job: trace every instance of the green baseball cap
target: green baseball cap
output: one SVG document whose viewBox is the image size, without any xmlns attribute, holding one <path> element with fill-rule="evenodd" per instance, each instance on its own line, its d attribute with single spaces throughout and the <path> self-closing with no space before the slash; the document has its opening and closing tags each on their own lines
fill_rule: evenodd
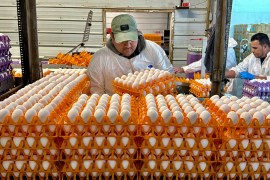
<svg viewBox="0 0 270 180">
<path fill-rule="evenodd" d="M 113 32 L 115 40 L 118 43 L 120 43 L 124 41 L 130 41 L 128 40 L 134 41 L 138 40 L 138 37 L 137 24 L 133 16 L 132 16 L 128 14 L 122 14 L 115 17 L 114 18 L 111 23 L 112 32 Z"/>
</svg>

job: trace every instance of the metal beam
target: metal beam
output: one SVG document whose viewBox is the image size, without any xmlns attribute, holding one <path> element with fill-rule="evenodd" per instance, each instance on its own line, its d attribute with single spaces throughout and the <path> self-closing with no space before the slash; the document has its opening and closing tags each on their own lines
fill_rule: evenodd
<svg viewBox="0 0 270 180">
<path fill-rule="evenodd" d="M 214 95 L 221 95 L 222 85 L 222 80 L 224 76 L 224 72 L 226 63 L 227 47 L 229 35 L 229 29 L 231 13 L 231 8 L 232 0 L 217 0 L 216 22 L 215 41 L 214 40 L 215 48 L 214 46 L 213 67 L 213 71 L 211 77 L 212 85 L 211 92 L 211 96 Z"/>
</svg>

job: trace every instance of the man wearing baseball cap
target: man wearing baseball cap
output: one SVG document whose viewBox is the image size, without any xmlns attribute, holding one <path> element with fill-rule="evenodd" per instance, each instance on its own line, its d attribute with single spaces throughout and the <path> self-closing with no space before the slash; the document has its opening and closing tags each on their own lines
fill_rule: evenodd
<svg viewBox="0 0 270 180">
<path fill-rule="evenodd" d="M 110 39 L 107 41 L 106 46 L 94 53 L 87 70 L 87 74 L 90 78 L 90 91 L 93 95 L 93 93 L 102 94 L 106 93 L 110 95 L 114 93 L 112 83 L 115 78 L 132 73 L 146 69 L 148 67 L 153 67 L 157 69 L 166 70 L 173 73 L 173 67 L 168 58 L 165 52 L 159 45 L 154 42 L 144 39 L 143 35 L 138 29 L 137 24 L 133 16 L 126 14 L 121 14 L 113 18 L 111 25 Z"/>
</svg>

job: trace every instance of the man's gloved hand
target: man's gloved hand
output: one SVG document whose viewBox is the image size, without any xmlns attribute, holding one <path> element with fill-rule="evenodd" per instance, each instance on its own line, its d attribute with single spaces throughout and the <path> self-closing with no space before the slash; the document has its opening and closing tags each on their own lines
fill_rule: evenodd
<svg viewBox="0 0 270 180">
<path fill-rule="evenodd" d="M 245 71 L 244 72 L 240 72 L 240 78 L 242 79 L 246 79 L 250 80 L 254 79 L 255 76 L 254 75 L 249 73 Z"/>
</svg>

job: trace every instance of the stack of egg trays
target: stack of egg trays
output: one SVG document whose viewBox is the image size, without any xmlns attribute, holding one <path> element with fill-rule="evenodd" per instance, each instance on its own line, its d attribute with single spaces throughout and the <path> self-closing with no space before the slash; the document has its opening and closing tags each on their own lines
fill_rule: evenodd
<svg viewBox="0 0 270 180">
<path fill-rule="evenodd" d="M 170 76 L 170 77 L 165 79 L 161 78 L 156 81 L 156 82 L 148 84 L 142 85 L 144 86 L 139 87 L 139 89 L 134 89 L 126 87 L 122 85 L 120 85 L 114 82 L 112 82 L 114 88 L 114 92 L 120 95 L 127 93 L 133 96 L 138 97 L 144 96 L 149 93 L 151 93 L 154 95 L 162 94 L 164 95 L 171 94 L 175 93 L 175 89 L 174 76 Z"/>
<path fill-rule="evenodd" d="M 200 118 L 197 119 L 194 124 L 191 124 L 189 120 L 185 117 L 181 124 L 177 123 L 175 118 L 171 117 L 170 121 L 165 123 L 162 117 L 158 117 L 156 122 L 152 123 L 149 117 L 145 116 L 140 116 L 141 120 L 140 121 L 139 132 L 138 136 L 141 140 L 139 147 L 139 159 L 142 165 L 140 172 L 140 174 L 143 179 L 160 178 L 193 179 L 208 179 L 215 178 L 215 169 L 218 164 L 217 157 L 216 141 L 220 141 L 217 137 L 217 125 L 214 119 L 211 119 L 206 126 Z M 140 114 L 145 114 L 145 112 L 141 112 Z"/>
<path fill-rule="evenodd" d="M 0 93 L 3 92 L 7 91 L 8 89 L 12 88 L 13 84 L 14 84 L 12 76 L 11 77 L 10 73 L 11 55 L 9 51 L 10 47 L 10 40 L 8 36 L 4 35 L 0 35 Z"/>
<path fill-rule="evenodd" d="M 193 94 L 197 97 L 201 98 L 205 98 L 209 97 L 209 94 L 211 90 L 211 87 L 207 86 L 209 85 L 204 85 L 200 83 L 195 80 L 191 80 L 190 88 L 190 92 Z"/>
<path fill-rule="evenodd" d="M 92 179 L 97 178 L 115 178 L 136 179 L 138 175 L 137 163 L 138 151 L 136 140 L 138 128 L 137 115 L 137 109 L 135 105 L 131 105 L 131 115 L 129 119 L 124 122 L 120 115 L 116 118 L 115 122 L 111 122 L 106 114 L 101 121 L 97 121 L 94 116 L 90 117 L 86 124 L 79 115 L 74 122 L 70 122 L 67 116 L 62 119 L 59 137 L 62 141 L 60 149 L 60 162 L 64 165 L 61 171 L 62 176 L 67 179 L 78 178 L 88 178 Z M 133 99 L 131 104 L 134 104 L 135 99 Z"/>
<path fill-rule="evenodd" d="M 253 118 L 249 124 L 247 124 L 245 119 L 239 118 L 239 120 L 235 125 L 231 119 L 227 118 L 227 114 L 224 113 L 220 110 L 208 108 L 211 112 L 212 117 L 217 120 L 218 126 L 218 136 L 217 134 L 218 140 L 215 144 L 217 149 L 217 165 L 215 169 L 217 173 L 215 178 L 224 179 L 224 178 L 231 179 L 270 179 L 270 159 L 269 155 L 270 141 L 269 120 L 265 119 L 263 124 L 260 124 L 257 119 Z"/>
<path fill-rule="evenodd" d="M 243 96 L 245 96 L 251 98 L 255 96 L 257 96 L 261 98 L 262 99 L 268 99 L 270 95 L 270 92 L 269 87 L 270 83 L 268 82 L 258 82 L 244 81 L 243 90 Z"/>
<path fill-rule="evenodd" d="M 58 139 L 58 131 L 57 125 L 49 116 L 43 124 L 36 116 L 29 124 L 23 116 L 16 122 L 13 121 L 10 116 L 6 116 L 4 120 L 0 125 L 0 170 L 0 177 L 4 179 L 13 179 L 20 178 L 18 179 L 29 178 L 47 178 L 58 179 L 60 176 L 58 169 L 59 154 Z"/>
</svg>

